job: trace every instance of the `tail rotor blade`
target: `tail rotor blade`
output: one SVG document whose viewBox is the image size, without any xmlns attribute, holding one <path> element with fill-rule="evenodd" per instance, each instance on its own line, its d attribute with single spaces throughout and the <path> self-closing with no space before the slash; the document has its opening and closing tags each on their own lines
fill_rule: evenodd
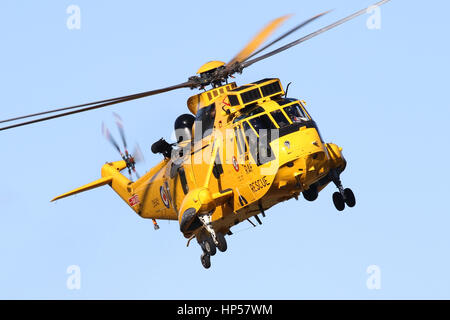
<svg viewBox="0 0 450 320">
<path fill-rule="evenodd" d="M 135 168 L 135 164 L 144 160 L 142 152 L 138 144 L 135 145 L 132 155 L 127 150 L 127 145 L 123 127 L 123 122 L 121 118 L 117 113 L 113 113 L 120 133 L 125 150 L 125 154 L 122 153 L 118 144 L 111 134 L 107 127 L 102 122 L 102 130 L 103 134 L 108 141 L 117 149 L 120 154 L 122 158 L 126 163 L 126 168 L 128 169 L 128 173 L 131 181 L 133 180 L 133 172 L 139 180 L 140 176 Z"/>
<path fill-rule="evenodd" d="M 133 170 L 133 171 L 137 178 L 138 180 L 140 177 L 140 176 L 134 167 Z"/>
<path fill-rule="evenodd" d="M 122 153 L 119 146 L 115 140 L 112 136 L 110 132 L 106 126 L 102 122 L 102 132 L 105 138 L 116 148 L 118 152 L 122 155 Z"/>
<path fill-rule="evenodd" d="M 128 154 L 127 148 L 127 144 L 124 131 L 123 122 L 121 118 L 117 113 L 113 113 L 114 117 L 115 117 L 115 121 L 119 131 L 124 147 L 126 155 L 127 154 Z"/>
<path fill-rule="evenodd" d="M 135 163 L 137 163 L 144 162 L 145 160 L 143 154 L 139 145 L 137 144 L 136 144 L 133 151 L 133 154 L 132 154 L 135 161 Z"/>
</svg>

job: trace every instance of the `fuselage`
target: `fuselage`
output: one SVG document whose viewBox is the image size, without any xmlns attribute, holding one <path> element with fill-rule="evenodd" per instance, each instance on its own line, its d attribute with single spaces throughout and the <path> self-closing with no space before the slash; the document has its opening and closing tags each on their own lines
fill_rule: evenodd
<svg viewBox="0 0 450 320">
<path fill-rule="evenodd" d="M 172 151 L 172 157 L 166 158 L 157 166 L 136 182 L 129 186 L 140 200 L 138 205 L 134 206 L 135 211 L 145 218 L 177 220 L 181 221 L 182 216 L 181 207 L 189 192 L 204 185 L 207 178 L 209 165 L 214 162 L 213 174 L 208 183 L 208 187 L 212 193 L 219 193 L 225 190 L 232 190 L 233 194 L 230 200 L 214 207 L 212 214 L 212 222 L 216 230 L 226 233 L 233 226 L 261 212 L 282 201 L 298 197 L 300 193 L 314 186 L 320 191 L 330 182 L 328 175 L 331 169 L 344 170 L 345 162 L 340 148 L 333 144 L 327 144 L 322 140 L 315 122 L 305 108 L 305 103 L 296 99 L 284 98 L 284 92 L 278 79 L 265 79 L 252 84 L 238 87 L 233 83 L 207 91 L 190 99 L 188 105 L 196 117 L 191 136 L 180 142 Z M 181 231 L 188 237 L 197 232 L 201 227 L 201 223 L 193 223 L 189 229 Z M 215 145 L 218 149 L 218 153 L 214 160 L 210 158 Z"/>
</svg>

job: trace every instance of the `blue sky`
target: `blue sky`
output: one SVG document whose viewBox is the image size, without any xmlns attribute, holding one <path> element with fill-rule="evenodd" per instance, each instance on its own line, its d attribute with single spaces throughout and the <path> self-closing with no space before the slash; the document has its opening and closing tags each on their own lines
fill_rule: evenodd
<svg viewBox="0 0 450 320">
<path fill-rule="evenodd" d="M 330 200 L 335 187 L 328 186 L 313 204 L 302 200 L 282 203 L 268 211 L 263 226 L 237 225 L 228 241 L 228 252 L 212 257 L 212 269 L 204 270 L 199 263 L 200 248 L 194 244 L 188 248 L 176 222 L 160 222 L 161 230 L 154 232 L 151 220 L 140 219 L 107 187 L 53 203 L 48 201 L 55 196 L 98 178 L 101 165 L 119 158 L 101 135 L 101 124 L 104 120 L 114 132 L 112 111 L 119 113 L 123 119 L 130 142 L 139 142 L 147 160 L 137 168 L 142 173 L 161 159 L 150 152 L 150 145 L 159 138 L 170 136 L 174 119 L 187 111 L 186 100 L 192 92 L 186 89 L 112 107 L 0 133 L 3 172 L 0 188 L 0 298 L 84 299 L 103 298 L 148 299 L 275 299 L 340 298 L 345 299 L 450 298 L 450 282 L 448 184 L 450 173 L 447 168 L 450 108 L 448 98 L 449 56 L 447 17 L 450 7 L 448 1 L 413 2 L 394 0 L 381 8 L 381 30 L 369 30 L 366 26 L 367 14 L 277 56 L 254 65 L 236 80 L 241 84 L 267 77 L 279 77 L 284 85 L 293 81 L 288 95 L 306 100 L 308 110 L 320 127 L 324 139 L 342 146 L 349 165 L 342 176 L 344 185 L 353 188 L 358 206 L 338 214 Z M 185 81 L 205 62 L 211 60 L 229 60 L 264 25 L 273 18 L 289 13 L 295 14 L 279 32 L 324 10 L 335 9 L 332 13 L 307 27 L 303 35 L 373 3 L 366 0 L 330 1 L 234 1 L 158 2 L 142 1 L 122 2 L 77 0 L 73 1 L 1 1 L 0 6 L 0 65 L 1 119 L 59 106 L 65 106 L 144 91 Z M 81 30 L 68 30 L 66 8 L 73 3 L 81 8 Z M 81 271 L 81 289 L 67 289 L 67 267 L 78 265 Z M 369 290 L 365 284 L 370 275 L 365 270 L 375 264 L 381 271 L 381 289 Z"/>
</svg>

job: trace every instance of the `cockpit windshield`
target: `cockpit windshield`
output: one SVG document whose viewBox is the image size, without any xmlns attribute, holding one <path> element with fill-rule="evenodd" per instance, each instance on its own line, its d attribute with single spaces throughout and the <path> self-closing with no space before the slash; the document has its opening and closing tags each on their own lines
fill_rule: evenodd
<svg viewBox="0 0 450 320">
<path fill-rule="evenodd" d="M 257 105 L 250 105 L 252 106 L 247 106 L 242 112 L 241 110 L 241 115 L 237 117 L 233 120 L 234 123 L 244 119 L 258 114 L 264 112 L 264 109 L 261 107 Z"/>
<path fill-rule="evenodd" d="M 259 136 L 264 135 L 272 139 L 270 131 L 274 129 L 279 131 L 279 137 L 296 131 L 301 127 L 308 126 L 310 127 L 315 125 L 301 103 L 297 99 L 284 98 L 275 101 L 277 104 L 267 104 L 266 108 L 256 104 L 249 106 L 242 110 L 240 115 L 233 120 L 234 123 L 238 122 L 247 123 L 255 132 Z"/>
<path fill-rule="evenodd" d="M 265 114 L 261 115 L 261 116 L 250 119 L 249 121 L 258 134 L 260 130 L 263 129 L 276 129 L 276 128 L 273 122 L 272 122 L 267 114 Z"/>
<path fill-rule="evenodd" d="M 242 111 L 240 115 L 233 120 L 237 138 L 239 151 L 246 153 L 249 151 L 258 166 L 275 159 L 275 157 L 270 145 L 273 140 L 298 131 L 303 127 L 309 128 L 316 127 L 314 122 L 309 116 L 303 106 L 298 100 L 285 98 L 276 100 L 275 103 L 271 102 L 263 105 L 264 107 L 256 104 L 247 107 Z M 246 138 L 247 146 L 242 140 L 241 127 Z"/>
<path fill-rule="evenodd" d="M 286 117 L 281 110 L 276 110 L 271 112 L 271 115 L 281 129 L 282 128 L 288 126 L 290 123 Z"/>
<path fill-rule="evenodd" d="M 303 110 L 297 102 L 296 104 L 294 104 L 284 108 L 284 110 L 290 119 L 293 123 L 297 123 L 304 122 L 309 120 L 307 116 Z"/>
</svg>

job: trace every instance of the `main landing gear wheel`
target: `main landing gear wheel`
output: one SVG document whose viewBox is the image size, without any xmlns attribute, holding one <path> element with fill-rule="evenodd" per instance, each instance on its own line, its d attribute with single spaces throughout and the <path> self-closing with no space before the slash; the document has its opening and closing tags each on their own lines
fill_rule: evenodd
<svg viewBox="0 0 450 320">
<path fill-rule="evenodd" d="M 346 203 L 348 207 L 354 207 L 356 203 L 355 197 L 352 190 L 350 188 L 346 188 L 345 190 L 344 188 L 344 195 L 345 203 Z"/>
<path fill-rule="evenodd" d="M 217 250 L 216 251 L 216 246 L 213 241 L 211 237 L 209 237 L 203 241 L 202 244 L 202 248 L 204 251 L 206 253 L 211 256 L 213 256 L 216 254 Z"/>
<path fill-rule="evenodd" d="M 202 253 L 201 258 L 201 262 L 203 266 L 205 269 L 209 269 L 211 265 L 210 255 L 206 253 Z"/>
<path fill-rule="evenodd" d="M 349 188 L 344 189 L 341 182 L 338 172 L 334 169 L 330 171 L 330 177 L 338 189 L 338 192 L 333 193 L 333 202 L 335 206 L 338 211 L 342 211 L 345 209 L 345 205 L 346 205 L 351 208 L 355 206 L 356 202 L 355 197 L 351 189 Z"/>
<path fill-rule="evenodd" d="M 215 230 L 214 229 L 211 222 L 211 214 L 204 214 L 199 216 L 200 221 L 203 223 L 204 227 L 199 233 L 195 235 L 200 246 L 203 252 L 201 256 L 201 261 L 203 266 L 207 269 L 210 267 L 211 264 L 210 257 L 216 254 L 217 250 L 224 252 L 227 250 L 227 243 L 224 234 Z"/>
<path fill-rule="evenodd" d="M 222 252 L 225 252 L 227 249 L 227 243 L 224 234 L 218 232 L 216 233 L 217 243 L 218 241 L 217 249 Z"/>
<path fill-rule="evenodd" d="M 309 189 L 304 191 L 303 192 L 303 197 L 308 201 L 313 201 L 317 199 L 318 197 L 318 193 L 317 186 L 313 185 L 311 185 Z"/>
<path fill-rule="evenodd" d="M 334 194 L 333 192 L 333 201 L 334 205 L 338 211 L 343 211 L 345 208 L 345 204 L 344 197 L 339 192 L 335 192 Z"/>
</svg>

